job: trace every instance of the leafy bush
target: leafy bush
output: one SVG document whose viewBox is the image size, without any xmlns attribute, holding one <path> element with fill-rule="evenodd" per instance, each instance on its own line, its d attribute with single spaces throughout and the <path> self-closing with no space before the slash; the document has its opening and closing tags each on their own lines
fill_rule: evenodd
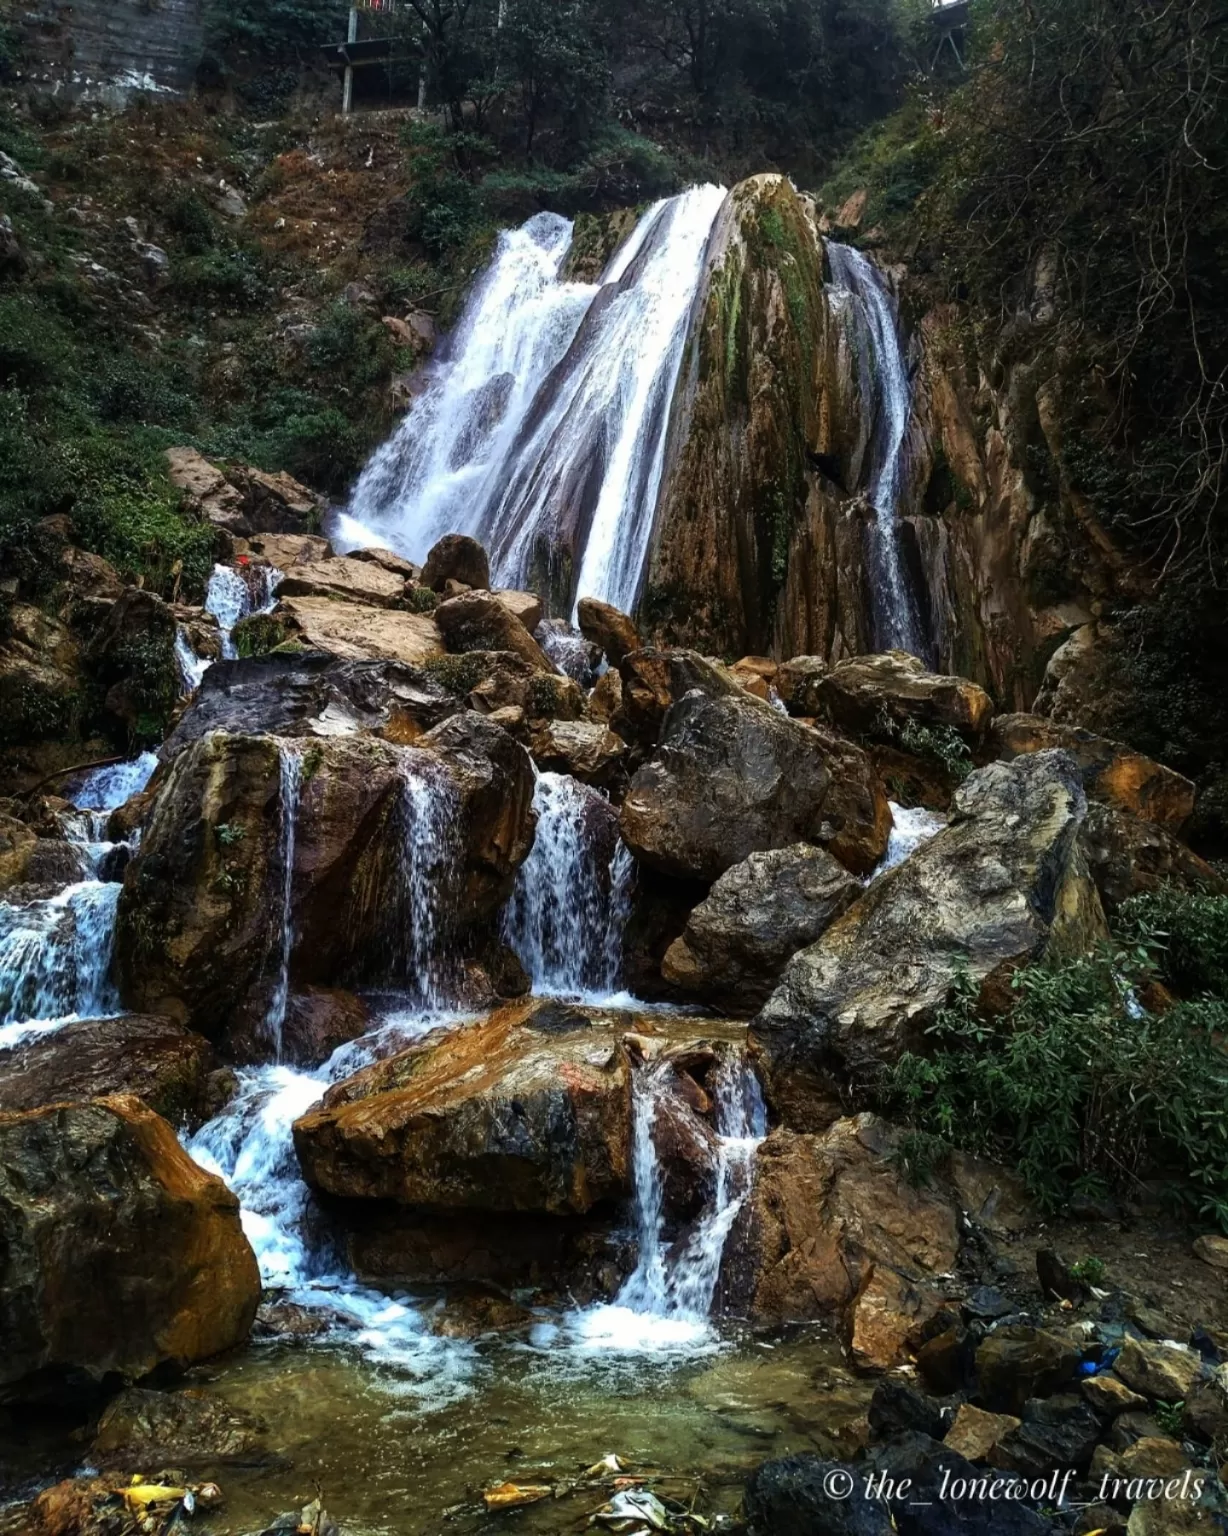
<svg viewBox="0 0 1228 1536">
<path fill-rule="evenodd" d="M 1150 971 L 1150 951 L 1106 949 L 1096 955 L 1058 966 L 1024 968 L 1015 977 L 1016 998 L 1007 1017 L 988 1021 L 977 1012 L 977 985 L 965 974 L 929 1031 L 931 1054 L 907 1053 L 892 1073 L 888 1094 L 916 1130 L 1014 1165 L 1044 1210 L 1058 1210 L 1076 1193 L 1098 1194 L 1148 1177 L 1172 1180 L 1176 1197 L 1228 1230 L 1228 1118 L 1224 1114 L 1228 1064 L 1219 1041 L 1228 1025 L 1228 1004 L 1212 998 L 1178 1004 L 1160 1015 L 1144 1010 L 1136 992 Z"/>
<path fill-rule="evenodd" d="M 245 309 L 260 303 L 267 296 L 267 285 L 259 260 L 252 252 L 236 249 L 210 250 L 177 263 L 172 269 L 171 286 L 178 297 L 188 304 Z"/>
<path fill-rule="evenodd" d="M 1185 891 L 1168 885 L 1155 892 L 1142 893 L 1124 902 L 1116 921 L 1122 936 L 1150 947 L 1157 956 L 1158 969 L 1164 981 L 1181 996 L 1192 997 L 1206 993 L 1228 998 L 1228 896 Z"/>
<path fill-rule="evenodd" d="M 267 654 L 283 644 L 287 637 L 284 625 L 270 614 L 256 614 L 241 620 L 234 628 L 232 637 L 237 655 L 244 659 Z"/>
</svg>

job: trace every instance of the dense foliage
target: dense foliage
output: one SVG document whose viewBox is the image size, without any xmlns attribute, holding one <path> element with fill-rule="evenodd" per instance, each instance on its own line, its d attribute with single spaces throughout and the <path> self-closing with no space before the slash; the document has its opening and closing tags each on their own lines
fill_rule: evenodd
<svg viewBox="0 0 1228 1536">
<path fill-rule="evenodd" d="M 965 974 L 930 1029 L 926 1052 L 906 1055 L 894 1072 L 888 1098 L 911 1122 L 922 1149 L 953 1145 L 1012 1164 L 1045 1210 L 1060 1211 L 1074 1196 L 1135 1195 L 1144 1182 L 1169 1184 L 1177 1200 L 1228 1229 L 1228 1061 L 1223 1044 L 1228 1015 L 1228 899 L 1167 890 L 1129 902 L 1116 945 L 1070 963 L 1026 967 L 1014 977 L 1014 1003 L 1005 1017 L 987 1017 L 979 1010 L 977 985 Z M 1176 1001 L 1154 986 L 1157 974 L 1182 992 Z"/>
</svg>

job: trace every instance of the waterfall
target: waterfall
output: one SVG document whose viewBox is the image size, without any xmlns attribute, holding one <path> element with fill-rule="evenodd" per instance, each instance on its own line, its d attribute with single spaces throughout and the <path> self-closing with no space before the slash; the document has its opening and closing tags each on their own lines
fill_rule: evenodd
<svg viewBox="0 0 1228 1536">
<path fill-rule="evenodd" d="M 317 1103 L 328 1087 L 390 1050 L 402 1048 L 438 1021 L 397 1017 L 375 1034 L 338 1050 L 321 1068 L 308 1072 L 277 1065 L 239 1070 L 239 1091 L 224 1111 L 186 1142 L 186 1151 L 200 1166 L 222 1178 L 241 1200 L 243 1227 L 257 1257 L 264 1286 L 281 1293 L 281 1299 L 318 1313 L 325 1337 L 357 1347 L 374 1362 L 395 1367 L 402 1384 L 435 1407 L 464 1395 L 476 1367 L 472 1346 L 434 1337 L 409 1301 L 362 1287 L 321 1234 L 323 1228 L 299 1169 L 292 1142 L 292 1123 Z"/>
<path fill-rule="evenodd" d="M 281 870 L 279 953 L 278 973 L 265 1018 L 265 1034 L 273 1048 L 275 1061 L 281 1061 L 282 1041 L 289 994 L 289 973 L 294 940 L 292 902 L 297 833 L 297 820 L 302 780 L 302 758 L 296 745 L 283 742 L 279 748 L 279 846 Z"/>
<path fill-rule="evenodd" d="M 868 531 L 876 649 L 900 648 L 925 659 L 929 653 L 914 595 L 902 563 L 898 526 L 899 505 L 905 489 L 905 448 L 912 403 L 910 381 L 899 338 L 895 303 L 882 271 L 858 250 L 829 240 L 825 244 L 833 278 L 833 297 L 852 324 L 852 341 L 858 362 L 860 399 L 872 425 L 869 500 L 877 516 Z"/>
<path fill-rule="evenodd" d="M 622 965 L 622 935 L 628 915 L 632 859 L 618 837 L 615 813 L 602 795 L 565 774 L 539 773 L 532 802 L 538 818 L 534 845 L 519 873 L 504 917 L 504 934 L 531 979 L 534 993 L 589 999 L 607 998 L 618 990 Z"/>
<path fill-rule="evenodd" d="M 237 658 L 231 637 L 234 627 L 252 611 L 251 593 L 245 578 L 233 567 L 217 563 L 213 568 L 207 588 L 204 607 L 217 620 L 220 634 L 222 658 L 229 660 Z"/>
<path fill-rule="evenodd" d="M 671 1250 L 664 1241 L 664 1185 L 653 1133 L 660 1098 L 668 1091 L 669 1063 L 638 1069 L 633 1088 L 633 1166 L 638 1247 L 638 1263 L 611 1306 L 593 1308 L 578 1319 L 578 1333 L 589 1348 L 627 1350 L 691 1349 L 711 1337 L 710 1314 L 727 1237 L 751 1189 L 755 1153 L 766 1133 L 766 1112 L 759 1082 L 745 1059 L 737 1055 L 719 1063 L 712 1083 L 717 1149 L 714 1194 L 684 1242 Z"/>
<path fill-rule="evenodd" d="M 51 898 L 20 904 L 0 902 L 0 1048 L 10 1047 L 29 1035 L 43 1032 L 72 1017 L 103 1017 L 118 1012 L 119 1000 L 110 978 L 116 912 L 122 887 L 119 883 L 90 880 L 71 884 Z"/>
<path fill-rule="evenodd" d="M 947 824 L 947 818 L 923 807 L 906 808 L 889 801 L 893 820 L 887 850 L 883 858 L 866 883 L 896 867 L 907 859 L 918 848 L 942 831 Z"/>
<path fill-rule="evenodd" d="M 661 481 L 667 422 L 710 231 L 726 194 L 712 186 L 696 188 L 651 207 L 596 286 L 564 282 L 560 276 L 571 238 L 571 225 L 547 213 L 502 236 L 494 259 L 467 306 L 456 336 L 402 425 L 366 468 L 334 537 L 347 547 L 383 543 L 418 561 L 442 533 L 460 531 L 479 537 L 491 549 L 493 578 L 498 585 L 550 587 L 552 557 L 575 590 L 630 609 L 640 586 Z"/>
<path fill-rule="evenodd" d="M 145 789 L 158 765 L 158 758 L 154 752 L 146 752 L 130 760 L 93 769 L 83 775 L 68 796 L 80 810 L 98 813 L 109 813 L 124 805 L 131 798 Z"/>
<path fill-rule="evenodd" d="M 463 859 L 457 794 L 441 765 L 425 753 L 407 749 L 402 758 L 401 834 L 398 855 L 397 932 L 394 945 L 399 980 L 406 982 L 410 996 L 424 1009 L 441 1009 L 456 996 L 460 978 L 454 946 L 450 943 L 449 915 L 455 911 L 460 894 L 457 885 Z"/>
<path fill-rule="evenodd" d="M 204 602 L 204 609 L 217 620 L 222 660 L 238 659 L 232 636 L 233 629 L 243 618 L 269 612 L 276 606 L 275 590 L 284 573 L 270 566 L 253 566 L 245 573 L 231 566 L 215 563 L 210 577 Z M 185 694 L 198 688 L 211 661 L 196 654 L 182 624 L 176 632 L 175 653 Z"/>
</svg>

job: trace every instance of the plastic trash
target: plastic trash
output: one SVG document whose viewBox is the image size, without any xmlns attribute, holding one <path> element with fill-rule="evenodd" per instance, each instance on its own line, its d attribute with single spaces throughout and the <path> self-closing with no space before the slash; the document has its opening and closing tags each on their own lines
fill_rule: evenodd
<svg viewBox="0 0 1228 1536">
<path fill-rule="evenodd" d="M 646 1527 L 659 1532 L 669 1527 L 669 1517 L 663 1504 L 650 1490 L 638 1488 L 625 1490 L 616 1494 L 609 1504 L 593 1516 L 593 1521 L 607 1525 L 620 1536 L 628 1536 L 632 1532 Z"/>
<path fill-rule="evenodd" d="M 553 1490 L 551 1486 L 543 1485 L 519 1485 L 505 1481 L 485 1491 L 483 1495 L 484 1502 L 488 1510 L 499 1510 L 519 1508 L 552 1497 Z"/>
<path fill-rule="evenodd" d="M 582 1473 L 582 1478 L 586 1480 L 600 1479 L 608 1475 L 621 1473 L 625 1467 L 616 1454 L 611 1452 Z"/>
</svg>

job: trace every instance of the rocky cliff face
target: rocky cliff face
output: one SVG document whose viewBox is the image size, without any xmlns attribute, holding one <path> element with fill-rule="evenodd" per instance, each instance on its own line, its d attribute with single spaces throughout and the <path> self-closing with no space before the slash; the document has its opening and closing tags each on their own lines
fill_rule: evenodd
<svg viewBox="0 0 1228 1536">
<path fill-rule="evenodd" d="M 877 649 L 867 553 L 880 404 L 872 387 L 873 363 L 844 291 L 832 281 L 825 236 L 814 206 L 781 177 L 759 176 L 736 187 L 714 227 L 672 421 L 666 468 L 641 616 L 650 637 L 726 654 L 818 655 L 828 662 Z M 900 559 L 935 666 L 981 682 L 1004 707 L 1032 709 L 1052 655 L 1076 634 L 1087 640 L 1101 600 L 1132 585 L 1131 572 L 1086 507 L 1057 473 L 1057 380 L 1042 375 L 1019 339 L 1006 339 L 989 365 L 981 360 L 967 315 L 944 305 L 901 327 L 911 402 L 901 465 Z M 910 301 L 909 274 L 901 267 L 887 277 Z M 1043 322 L 1044 293 L 1038 289 L 1034 306 Z"/>
<path fill-rule="evenodd" d="M 118 104 L 132 91 L 181 92 L 189 89 L 203 43 L 205 0 L 95 0 L 89 5 L 73 5 L 61 0 L 42 0 L 38 6 L 26 8 L 21 23 L 27 56 L 33 61 L 26 73 L 36 81 L 80 98 Z"/>
</svg>

